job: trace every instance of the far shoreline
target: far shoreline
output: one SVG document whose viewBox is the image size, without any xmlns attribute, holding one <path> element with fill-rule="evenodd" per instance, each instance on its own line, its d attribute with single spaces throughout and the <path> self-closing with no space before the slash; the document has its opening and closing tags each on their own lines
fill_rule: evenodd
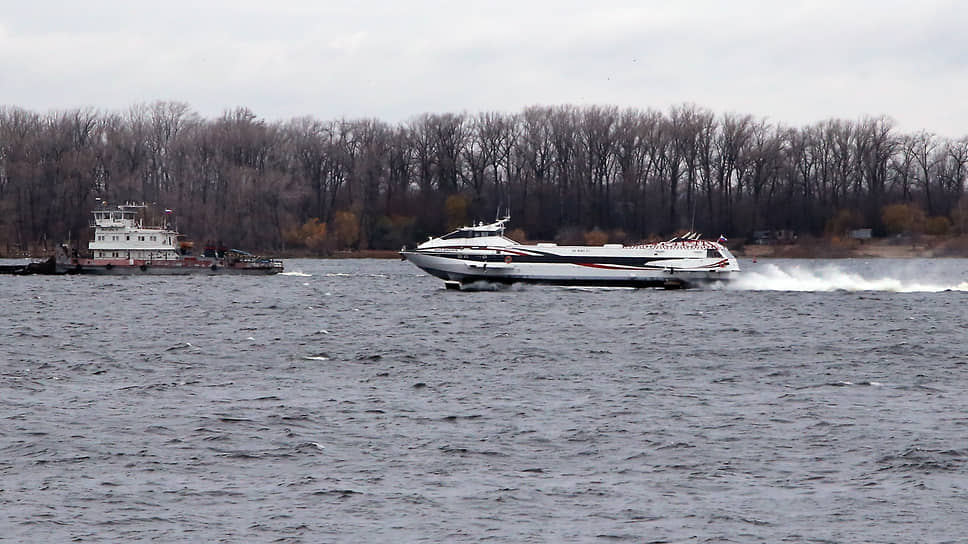
<svg viewBox="0 0 968 544">
<path fill-rule="evenodd" d="M 968 258 L 968 235 L 940 237 L 924 235 L 919 237 L 889 238 L 879 238 L 867 240 L 807 239 L 788 244 L 743 244 L 727 245 L 737 258 L 752 259 L 767 258 L 814 259 L 883 258 L 887 259 L 924 258 Z M 325 255 L 298 254 L 284 255 L 281 258 L 359 259 L 401 259 L 399 250 L 374 250 L 344 250 Z"/>
<path fill-rule="evenodd" d="M 877 238 L 865 240 L 817 239 L 801 240 L 791 244 L 742 245 L 731 249 L 736 256 L 742 258 L 778 258 L 827 259 L 850 258 L 879 258 L 894 259 L 917 258 L 968 258 L 968 235 L 939 237 L 935 236 L 924 235 L 907 237 Z"/>
<path fill-rule="evenodd" d="M 936 258 L 968 258 L 968 235 L 952 236 L 937 236 L 921 235 L 906 237 L 876 238 L 865 240 L 844 240 L 837 238 L 802 238 L 793 243 L 747 244 L 741 240 L 734 244 L 724 243 L 736 257 L 746 259 L 774 258 L 793 259 L 821 259 L 878 258 L 893 259 Z M 330 260 L 353 259 L 401 259 L 400 250 L 366 249 L 362 250 L 342 250 L 324 254 L 290 250 L 257 252 L 259 254 L 281 259 L 325 259 Z M 0 254 L 1 259 L 37 259 L 50 257 L 42 251 L 29 255 Z"/>
</svg>

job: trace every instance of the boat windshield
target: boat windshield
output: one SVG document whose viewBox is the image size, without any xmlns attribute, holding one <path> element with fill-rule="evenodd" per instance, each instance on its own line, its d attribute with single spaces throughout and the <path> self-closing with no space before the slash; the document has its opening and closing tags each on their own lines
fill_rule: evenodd
<svg viewBox="0 0 968 544">
<path fill-rule="evenodd" d="M 477 238 L 482 237 L 499 236 L 498 231 L 486 231 L 466 229 L 461 229 L 440 237 L 446 240 L 450 239 L 467 238 Z"/>
</svg>

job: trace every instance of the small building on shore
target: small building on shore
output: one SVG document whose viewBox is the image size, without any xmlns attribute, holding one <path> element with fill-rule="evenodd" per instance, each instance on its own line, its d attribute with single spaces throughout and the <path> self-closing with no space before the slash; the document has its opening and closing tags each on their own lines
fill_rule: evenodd
<svg viewBox="0 0 968 544">
<path fill-rule="evenodd" d="M 795 231 L 787 229 L 767 229 L 754 231 L 752 239 L 754 244 L 759 245 L 787 244 L 791 244 L 795 243 L 797 239 L 797 235 Z"/>
</svg>

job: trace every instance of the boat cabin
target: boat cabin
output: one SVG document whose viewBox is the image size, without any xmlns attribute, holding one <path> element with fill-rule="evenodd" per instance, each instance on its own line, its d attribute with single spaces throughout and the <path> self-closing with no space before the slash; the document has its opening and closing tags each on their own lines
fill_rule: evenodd
<svg viewBox="0 0 968 544">
<path fill-rule="evenodd" d="M 505 223 L 509 220 L 505 218 L 489 224 L 480 223 L 472 226 L 466 226 L 437 238 L 431 238 L 417 247 L 422 248 L 451 248 L 468 246 L 472 247 L 485 246 L 505 246 L 514 245 L 514 241 L 504 237 Z"/>
<path fill-rule="evenodd" d="M 440 239 L 446 240 L 475 238 L 497 236 L 501 236 L 503 233 L 503 229 L 497 229 L 485 230 L 471 227 L 473 228 L 463 228 L 442 236 Z"/>
<path fill-rule="evenodd" d="M 114 209 L 104 208 L 92 211 L 94 234 L 88 245 L 88 249 L 92 257 L 96 259 L 159 260 L 174 260 L 179 257 L 177 248 L 178 234 L 167 226 L 144 226 L 145 205 L 125 204 Z"/>
</svg>

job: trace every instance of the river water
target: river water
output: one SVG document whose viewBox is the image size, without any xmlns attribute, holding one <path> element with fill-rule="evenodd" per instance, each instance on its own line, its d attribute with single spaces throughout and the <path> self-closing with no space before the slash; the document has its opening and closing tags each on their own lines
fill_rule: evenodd
<svg viewBox="0 0 968 544">
<path fill-rule="evenodd" d="M 968 259 L 744 262 L 746 278 L 733 288 L 680 291 L 528 287 L 455 293 L 405 262 L 375 260 L 290 260 L 276 277 L 0 277 L 0 540 L 17 542 L 684 542 L 964 542 L 968 521 Z"/>
</svg>

